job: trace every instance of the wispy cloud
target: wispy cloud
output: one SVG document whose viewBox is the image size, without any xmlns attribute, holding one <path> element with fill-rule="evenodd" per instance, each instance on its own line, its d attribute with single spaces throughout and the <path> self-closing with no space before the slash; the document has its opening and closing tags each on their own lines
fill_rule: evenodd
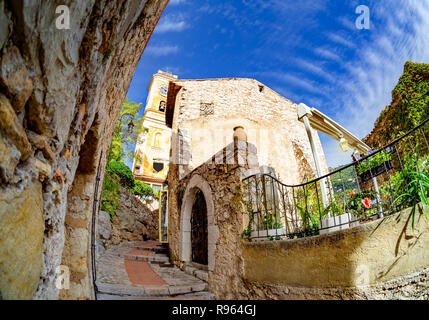
<svg viewBox="0 0 429 320">
<path fill-rule="evenodd" d="M 166 45 L 156 45 L 152 46 L 149 46 L 147 50 L 146 51 L 149 55 L 157 57 L 162 56 L 166 56 L 168 55 L 177 53 L 179 51 L 179 47 L 178 46 Z"/>
<path fill-rule="evenodd" d="M 189 26 L 184 16 L 179 15 L 166 15 L 160 22 L 157 26 L 155 30 L 159 33 L 172 32 L 180 32 L 188 28 Z"/>
<path fill-rule="evenodd" d="M 297 87 L 302 89 L 310 93 L 322 95 L 326 94 L 325 90 L 317 83 L 306 78 L 301 76 L 288 73 L 281 73 L 269 72 L 264 74 L 267 76 L 270 76 L 279 80 L 282 82 L 289 84 L 289 86 L 293 87 Z"/>
<path fill-rule="evenodd" d="M 320 66 L 322 64 L 317 65 L 311 62 L 304 60 L 300 58 L 296 58 L 295 61 L 297 65 L 298 66 L 320 77 L 321 77 L 330 82 L 333 83 L 335 82 L 335 77 L 330 73 L 326 71 Z"/>
<path fill-rule="evenodd" d="M 339 34 L 335 33 L 327 33 L 327 37 L 332 41 L 340 45 L 347 46 L 345 47 L 351 48 L 355 48 L 356 46 L 354 42 L 350 40 L 347 39 Z"/>
<path fill-rule="evenodd" d="M 170 0 L 169 3 L 170 6 L 174 5 L 183 4 L 187 3 L 187 0 Z"/>
<path fill-rule="evenodd" d="M 316 54 L 326 59 L 328 59 L 337 62 L 341 62 L 342 60 L 338 54 L 336 53 L 334 49 L 330 48 L 315 48 L 315 50 L 314 50 Z"/>
</svg>

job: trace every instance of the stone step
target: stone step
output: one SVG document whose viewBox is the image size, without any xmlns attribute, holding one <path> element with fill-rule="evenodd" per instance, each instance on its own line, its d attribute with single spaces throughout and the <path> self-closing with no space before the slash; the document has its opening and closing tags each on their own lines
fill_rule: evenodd
<svg viewBox="0 0 429 320">
<path fill-rule="evenodd" d="M 143 255 L 124 253 L 126 254 L 120 253 L 119 256 L 125 259 L 132 260 L 150 262 L 158 262 L 169 263 L 169 258 L 168 256 L 164 254 L 147 255 Z"/>
<path fill-rule="evenodd" d="M 102 293 L 97 294 L 97 299 L 100 300 L 215 300 L 215 295 L 209 292 L 203 291 L 201 292 L 196 292 L 179 295 L 167 296 L 158 296 L 142 297 L 127 295 L 108 294 Z"/>
<path fill-rule="evenodd" d="M 206 284 L 201 284 L 201 283 L 189 285 L 171 286 L 172 285 L 155 286 L 151 286 L 135 285 L 131 287 L 129 286 L 117 284 L 97 283 L 97 293 L 99 294 L 121 296 L 146 297 L 166 297 L 166 298 L 178 295 L 182 295 L 199 293 L 206 292 L 207 286 Z"/>
<path fill-rule="evenodd" d="M 161 246 L 150 247 L 148 248 L 138 246 L 134 249 L 145 251 L 152 251 L 156 253 L 162 253 L 167 254 L 168 252 L 168 248 Z"/>
<path fill-rule="evenodd" d="M 160 266 L 162 268 L 166 267 L 170 268 L 174 268 L 174 264 L 169 263 L 156 261 L 154 261 L 150 262 L 151 265 L 156 264 Z"/>
<path fill-rule="evenodd" d="M 198 269 L 194 267 L 190 266 L 185 266 L 185 267 L 181 269 L 186 273 L 199 279 L 203 281 L 208 282 L 208 271 Z"/>
</svg>

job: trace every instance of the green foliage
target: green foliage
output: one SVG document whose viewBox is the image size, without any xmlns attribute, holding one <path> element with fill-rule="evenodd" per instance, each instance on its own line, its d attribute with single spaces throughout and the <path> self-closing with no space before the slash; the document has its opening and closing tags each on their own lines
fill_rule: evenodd
<svg viewBox="0 0 429 320">
<path fill-rule="evenodd" d="M 115 136 L 119 136 L 122 145 L 121 154 L 122 158 L 126 161 L 132 161 L 135 156 L 137 161 L 141 161 L 138 155 L 134 154 L 135 146 L 137 142 L 139 134 L 145 131 L 145 129 L 143 126 L 143 117 L 138 117 L 142 107 L 142 103 L 137 103 L 130 101 L 127 96 L 124 102 L 121 109 L 120 114 L 115 130 Z M 130 120 L 134 125 L 131 133 L 128 131 Z"/>
<path fill-rule="evenodd" d="M 139 180 L 135 180 L 135 185 L 132 191 L 135 195 L 137 195 L 141 197 L 150 196 L 153 194 L 153 188 Z"/>
<path fill-rule="evenodd" d="M 399 205 L 401 207 L 412 207 L 412 227 L 414 231 L 415 216 L 418 204 L 421 203 L 425 217 L 428 218 L 428 211 L 429 203 L 428 199 L 429 193 L 429 176 L 428 157 L 426 157 L 419 159 L 415 156 L 408 156 L 405 162 L 405 165 L 402 171 L 397 173 L 395 180 L 397 184 L 396 197 L 394 203 Z"/>
<path fill-rule="evenodd" d="M 381 144 L 384 144 L 404 134 L 429 117 L 429 64 L 418 63 L 414 63 L 407 61 L 404 67 L 404 72 L 392 93 L 393 103 L 382 111 L 375 124 L 376 128 L 382 121 L 384 124 L 384 128 L 381 128 L 380 133 Z"/>
<path fill-rule="evenodd" d="M 103 57 L 103 62 L 105 62 L 110 58 L 112 51 L 113 53 L 114 47 L 111 43 L 108 49 L 105 53 Z"/>
<path fill-rule="evenodd" d="M 332 175 L 331 176 L 331 181 L 333 189 L 336 192 L 340 192 L 344 190 L 351 190 L 357 188 L 357 182 L 355 174 L 354 169 L 353 167 L 348 167 L 348 168 L 341 170 L 341 172 L 336 173 Z M 344 166 L 342 166 L 334 168 L 330 168 L 329 171 L 331 172 L 335 171 L 339 169 Z"/>
<path fill-rule="evenodd" d="M 102 188 L 101 210 L 108 212 L 110 216 L 112 221 L 113 221 L 115 213 L 118 207 L 120 201 L 119 182 L 119 178 L 114 175 L 106 173 L 104 177 Z"/>
<path fill-rule="evenodd" d="M 108 161 L 112 160 L 120 162 L 123 162 L 122 149 L 122 143 L 121 136 L 118 131 L 117 133 L 115 130 L 113 137 L 109 152 Z"/>
<path fill-rule="evenodd" d="M 303 230 L 299 230 L 301 231 L 297 232 L 303 236 L 305 235 L 307 236 L 318 235 L 319 233 L 319 225 L 318 220 L 308 209 L 298 205 L 297 207 L 301 217 L 301 221 L 303 222 Z"/>
<path fill-rule="evenodd" d="M 123 162 L 119 162 L 113 160 L 108 163 L 107 171 L 111 174 L 115 174 L 119 176 L 121 185 L 122 185 L 130 191 L 132 191 L 135 185 L 135 182 L 134 177 L 131 171 L 128 166 L 126 166 Z"/>
<path fill-rule="evenodd" d="M 359 175 L 360 175 L 381 165 L 385 162 L 393 160 L 392 159 L 391 152 L 389 151 L 383 150 L 381 151 L 375 155 L 370 157 L 357 165 L 356 170 L 358 174 Z"/>
<path fill-rule="evenodd" d="M 153 191 L 151 187 L 139 181 L 135 180 L 131 170 L 124 163 L 125 160 L 133 161 L 134 155 L 134 147 L 137 140 L 138 134 L 144 130 L 142 127 L 143 117 L 139 117 L 142 103 L 138 104 L 130 101 L 126 98 L 121 109 L 119 118 L 117 122 L 109 152 L 108 161 L 104 177 L 102 189 L 102 193 L 101 210 L 108 212 L 112 220 L 118 207 L 120 199 L 120 184 L 134 194 L 141 196 L 151 195 Z M 128 131 L 128 124 L 133 120 L 134 128 L 130 135 Z M 107 60 L 114 48 L 112 46 L 107 53 Z"/>
<path fill-rule="evenodd" d="M 135 155 L 134 152 L 135 146 L 137 142 L 139 134 L 148 130 L 142 126 L 143 122 L 143 117 L 138 117 L 143 103 L 137 103 L 130 101 L 126 98 L 122 106 L 118 120 L 115 129 L 109 153 L 109 161 L 113 160 L 121 162 L 126 161 L 132 162 L 135 156 L 137 161 L 141 161 L 139 155 Z M 134 125 L 131 133 L 128 131 L 131 120 Z"/>
</svg>

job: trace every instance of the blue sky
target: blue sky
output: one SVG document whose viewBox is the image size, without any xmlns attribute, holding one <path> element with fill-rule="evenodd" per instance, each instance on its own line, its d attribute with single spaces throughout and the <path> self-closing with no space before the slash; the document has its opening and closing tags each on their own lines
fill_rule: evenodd
<svg viewBox="0 0 429 320">
<path fill-rule="evenodd" d="M 183 79 L 235 77 L 255 78 L 287 98 L 297 103 L 303 102 L 322 111 L 362 139 L 370 131 L 381 110 L 391 102 L 391 92 L 403 71 L 406 60 L 429 63 L 429 0 L 293 0 L 171 0 L 164 12 L 152 36 L 136 70 L 127 95 L 133 101 L 145 104 L 150 77 L 160 69 L 171 72 Z M 329 165 L 334 166 L 351 162 L 350 156 L 341 152 L 336 141 L 319 133 Z M 355 11 L 360 4 L 370 7 L 370 30 L 358 30 L 354 24 L 358 16 Z"/>
</svg>

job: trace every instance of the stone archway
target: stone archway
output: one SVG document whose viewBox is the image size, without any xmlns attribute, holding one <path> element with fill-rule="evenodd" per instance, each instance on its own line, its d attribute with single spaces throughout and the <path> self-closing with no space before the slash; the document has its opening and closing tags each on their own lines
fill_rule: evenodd
<svg viewBox="0 0 429 320">
<path fill-rule="evenodd" d="M 197 192 L 201 191 L 206 202 L 207 222 L 207 249 L 208 271 L 214 271 L 215 259 L 216 243 L 219 235 L 218 228 L 215 222 L 214 211 L 214 205 L 211 187 L 208 182 L 199 175 L 196 174 L 192 176 L 187 186 L 183 199 L 181 211 L 180 230 L 180 257 L 183 262 L 188 263 L 192 261 L 192 243 L 191 238 L 192 226 L 191 224 L 192 210 Z"/>
</svg>

